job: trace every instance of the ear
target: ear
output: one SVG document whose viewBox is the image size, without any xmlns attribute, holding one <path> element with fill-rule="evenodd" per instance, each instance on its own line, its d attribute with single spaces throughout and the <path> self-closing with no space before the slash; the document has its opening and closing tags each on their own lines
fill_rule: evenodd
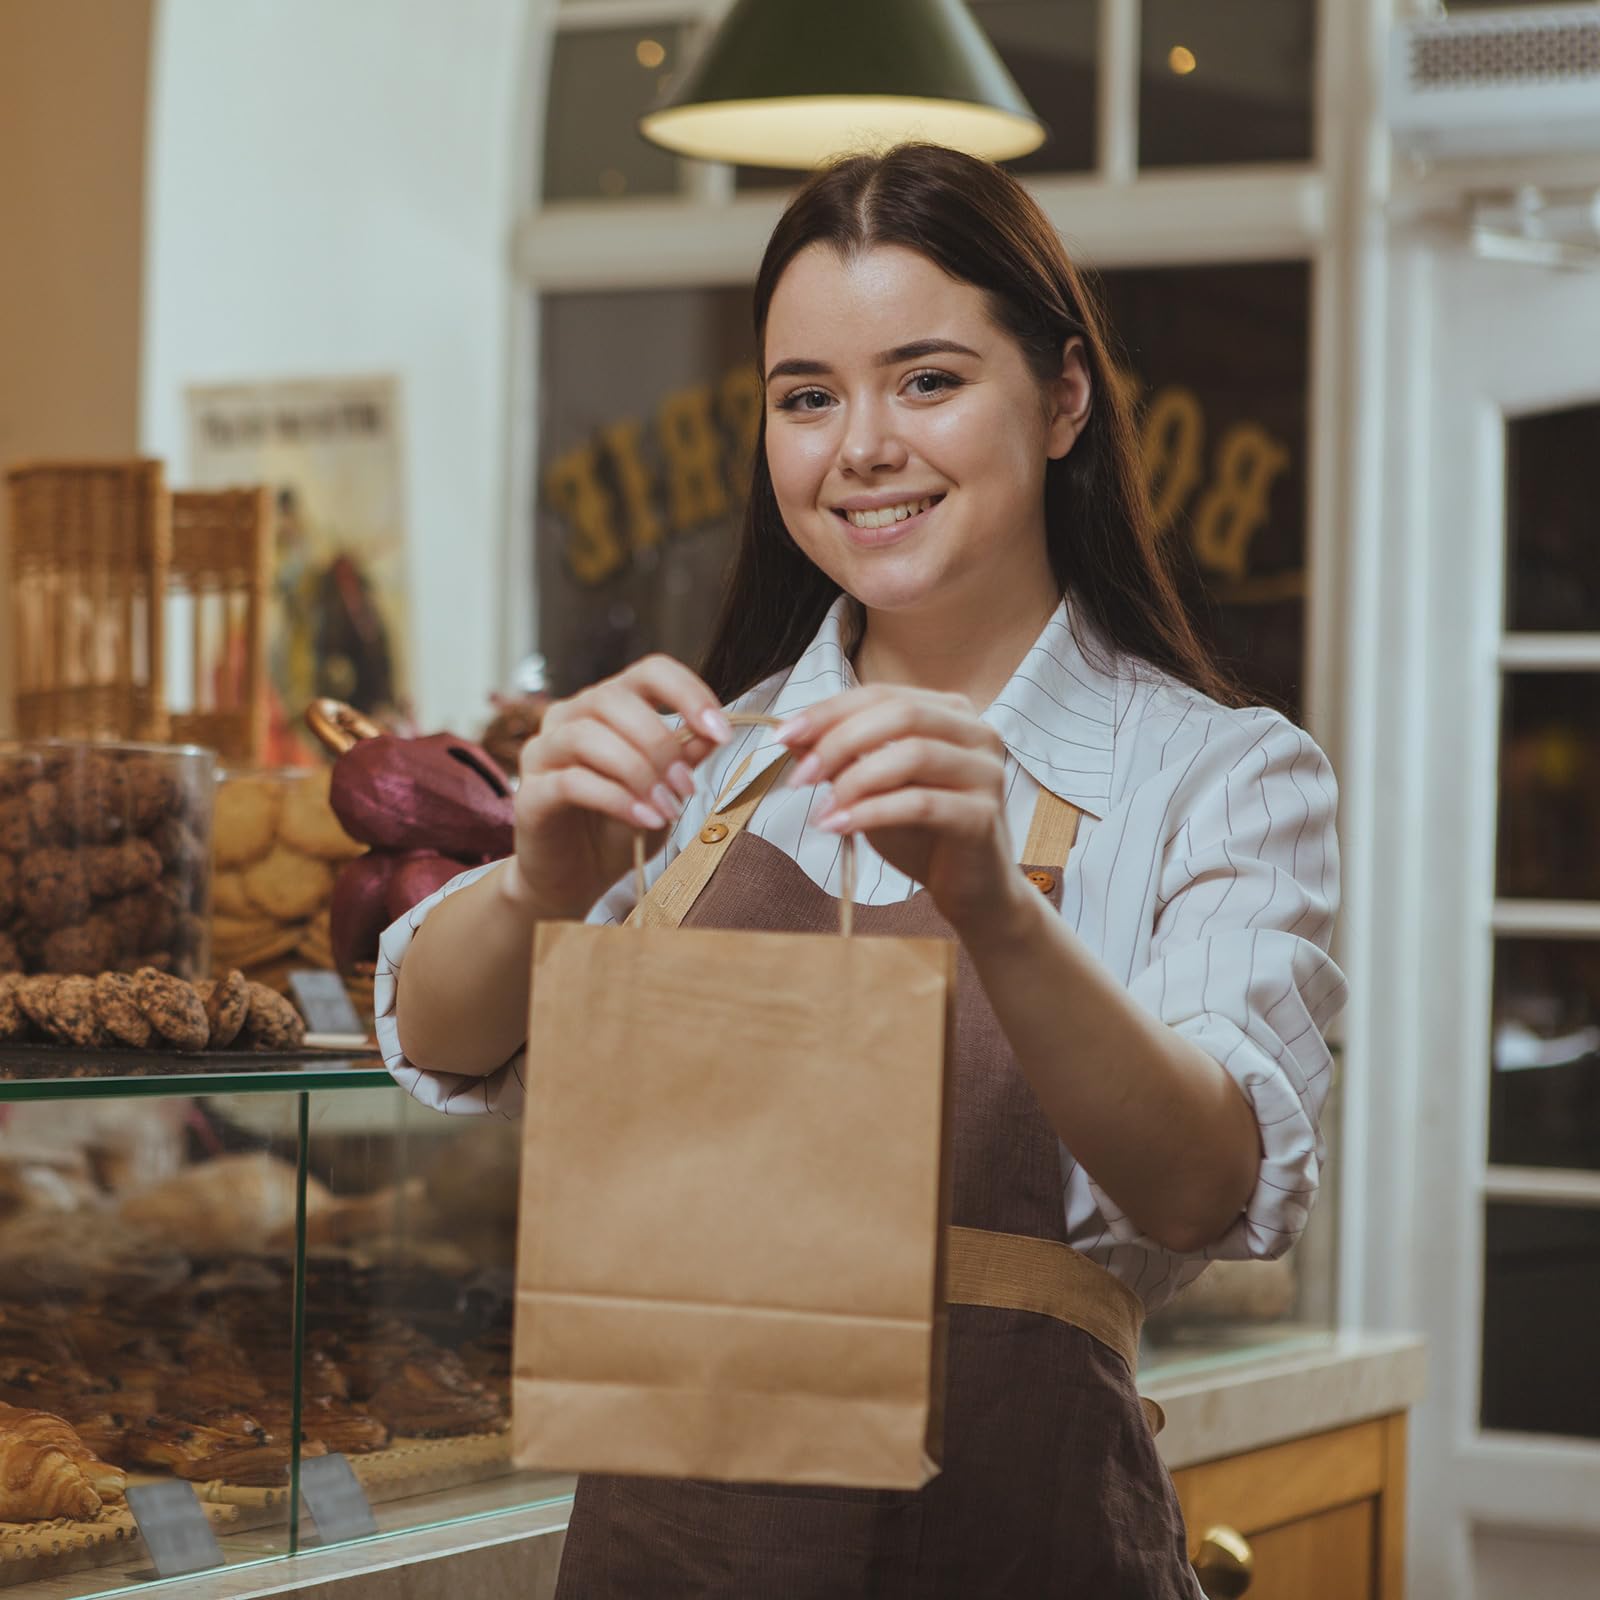
<svg viewBox="0 0 1600 1600">
<path fill-rule="evenodd" d="M 1092 406 L 1092 388 L 1083 337 L 1074 335 L 1064 344 L 1060 376 L 1048 385 L 1047 414 L 1047 455 L 1052 459 L 1059 459 L 1067 455 L 1087 422 Z"/>
</svg>

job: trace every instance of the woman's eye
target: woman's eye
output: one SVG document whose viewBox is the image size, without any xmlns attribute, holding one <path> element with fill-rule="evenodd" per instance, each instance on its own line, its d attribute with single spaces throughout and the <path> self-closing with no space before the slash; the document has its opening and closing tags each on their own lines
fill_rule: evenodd
<svg viewBox="0 0 1600 1600">
<path fill-rule="evenodd" d="M 813 411 L 822 409 L 830 399 L 824 390 L 811 388 L 794 391 L 778 403 L 778 409 L 788 411 L 802 410 Z"/>
<path fill-rule="evenodd" d="M 926 397 L 960 386 L 961 380 L 948 373 L 936 371 L 927 371 L 913 374 L 909 381 L 917 395 Z"/>
</svg>

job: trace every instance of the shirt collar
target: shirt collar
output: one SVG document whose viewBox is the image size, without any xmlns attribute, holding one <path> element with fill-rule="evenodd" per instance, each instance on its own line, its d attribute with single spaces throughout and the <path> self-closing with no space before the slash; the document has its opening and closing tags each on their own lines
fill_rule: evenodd
<svg viewBox="0 0 1600 1600">
<path fill-rule="evenodd" d="M 1064 597 L 1011 678 L 981 717 L 997 732 L 1013 756 L 1041 786 L 1097 819 L 1104 816 L 1111 795 L 1118 684 L 1114 653 L 1080 609 Z M 858 684 L 849 659 L 858 624 L 858 610 L 850 596 L 842 595 L 833 603 L 814 637 L 764 710 L 784 720 Z M 772 728 L 749 729 L 748 743 L 733 756 L 733 769 L 750 756 L 736 783 L 725 787 L 716 805 L 719 810 L 730 804 L 787 751 Z"/>
</svg>

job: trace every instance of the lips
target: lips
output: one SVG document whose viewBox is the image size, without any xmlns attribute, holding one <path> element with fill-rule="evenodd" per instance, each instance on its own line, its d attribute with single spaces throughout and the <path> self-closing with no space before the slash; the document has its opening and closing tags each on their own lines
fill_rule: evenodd
<svg viewBox="0 0 1600 1600">
<path fill-rule="evenodd" d="M 833 511 L 834 516 L 847 542 L 858 549 L 879 549 L 899 543 L 923 527 L 943 502 L 943 495 L 926 509 L 907 518 L 881 527 L 863 528 L 856 526 L 843 512 Z"/>
</svg>

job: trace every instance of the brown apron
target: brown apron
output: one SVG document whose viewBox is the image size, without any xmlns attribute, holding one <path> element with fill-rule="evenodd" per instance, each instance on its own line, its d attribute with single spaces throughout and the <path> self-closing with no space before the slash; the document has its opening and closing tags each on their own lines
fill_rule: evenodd
<svg viewBox="0 0 1600 1600">
<path fill-rule="evenodd" d="M 954 1104 L 951 1298 L 942 1471 L 918 1492 L 874 1491 L 586 1476 L 578 1484 L 557 1587 L 557 1600 L 1047 1600 L 1195 1600 L 1181 1513 L 1134 1386 L 1138 1304 L 1129 1290 L 1067 1245 L 1058 1143 L 1027 1085 L 964 949 L 950 1061 Z M 834 933 L 840 926 L 840 906 L 779 849 L 741 829 L 775 775 L 765 772 L 727 813 L 715 815 L 635 914 L 636 920 L 768 931 Z M 1044 792 L 1025 852 L 1028 877 L 1056 904 L 1078 814 Z M 955 937 L 925 890 L 902 903 L 855 908 L 855 928 L 862 934 Z"/>
</svg>

